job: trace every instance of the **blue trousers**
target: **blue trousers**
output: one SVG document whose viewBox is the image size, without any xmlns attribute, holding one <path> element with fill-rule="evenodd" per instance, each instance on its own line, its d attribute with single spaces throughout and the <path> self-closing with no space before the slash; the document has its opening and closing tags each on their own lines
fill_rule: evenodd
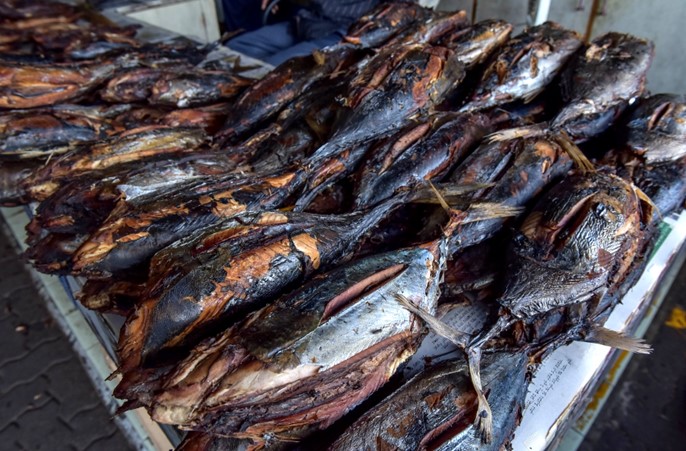
<svg viewBox="0 0 686 451">
<path fill-rule="evenodd" d="M 227 46 L 234 50 L 276 66 L 292 57 L 306 55 L 317 49 L 325 47 L 339 42 L 343 35 L 340 31 L 335 31 L 324 37 L 306 41 L 298 41 L 293 25 L 289 22 L 282 22 L 265 26 L 253 31 L 242 34 L 228 41 Z"/>
<path fill-rule="evenodd" d="M 222 0 L 222 4 L 224 15 L 224 23 L 226 30 L 230 32 L 242 29 L 250 31 L 258 28 L 262 26 L 262 19 L 263 13 L 260 6 L 262 4 L 257 0 Z"/>
</svg>

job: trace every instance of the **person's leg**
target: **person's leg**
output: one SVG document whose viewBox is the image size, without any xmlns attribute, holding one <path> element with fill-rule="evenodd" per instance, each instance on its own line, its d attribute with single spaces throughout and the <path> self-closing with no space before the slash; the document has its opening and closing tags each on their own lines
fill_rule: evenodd
<svg viewBox="0 0 686 451">
<path fill-rule="evenodd" d="M 261 2 L 257 0 L 222 0 L 222 5 L 224 16 L 224 23 L 226 31 L 230 32 L 240 30 L 252 31 L 262 26 L 262 20 L 263 12 L 261 9 Z"/>
<path fill-rule="evenodd" d="M 338 43 L 341 39 L 343 35 L 338 32 L 336 32 L 321 38 L 300 42 L 273 54 L 263 60 L 268 63 L 277 66 L 283 62 L 293 57 L 306 55 L 310 53 L 314 50 Z"/>
<path fill-rule="evenodd" d="M 281 22 L 276 24 L 265 26 L 251 32 L 245 33 L 232 39 L 227 42 L 227 46 L 233 50 L 258 59 L 266 61 L 273 55 L 282 51 L 294 45 L 295 41 L 292 25 L 288 22 Z"/>
</svg>

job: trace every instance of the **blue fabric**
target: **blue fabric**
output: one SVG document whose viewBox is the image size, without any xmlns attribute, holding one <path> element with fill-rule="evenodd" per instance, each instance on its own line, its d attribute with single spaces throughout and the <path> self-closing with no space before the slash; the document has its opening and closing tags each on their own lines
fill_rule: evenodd
<svg viewBox="0 0 686 451">
<path fill-rule="evenodd" d="M 275 24 L 265 26 L 253 31 L 242 34 L 232 39 L 227 42 L 228 47 L 243 54 L 265 61 L 271 56 L 284 50 L 296 44 L 296 40 L 293 27 L 290 22 L 280 22 Z"/>
<path fill-rule="evenodd" d="M 261 27 L 262 23 L 263 12 L 261 9 L 261 2 L 258 0 L 222 0 L 222 4 L 224 16 L 224 23 L 226 31 L 232 32 L 242 29 L 251 31 Z"/>
<path fill-rule="evenodd" d="M 276 66 L 290 58 L 296 56 L 306 55 L 317 49 L 339 42 L 342 36 L 341 32 L 335 32 L 323 37 L 306 41 L 298 42 L 293 25 L 289 22 L 282 22 L 266 26 L 253 31 L 242 34 L 228 41 L 228 47 L 243 54 L 259 59 Z"/>
<path fill-rule="evenodd" d="M 343 35 L 339 33 L 332 33 L 330 35 L 315 39 L 300 42 L 265 59 L 265 61 L 272 65 L 277 66 L 292 57 L 306 55 L 312 53 L 313 50 L 319 49 L 336 43 L 340 41 Z"/>
</svg>

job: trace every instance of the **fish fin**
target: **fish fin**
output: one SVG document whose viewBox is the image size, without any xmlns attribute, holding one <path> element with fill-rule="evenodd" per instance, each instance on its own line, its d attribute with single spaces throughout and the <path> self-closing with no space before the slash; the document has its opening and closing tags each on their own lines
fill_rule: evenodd
<svg viewBox="0 0 686 451">
<path fill-rule="evenodd" d="M 536 98 L 545 90 L 545 86 L 543 86 L 528 93 L 522 97 L 523 104 L 527 104 L 531 102 Z"/>
<path fill-rule="evenodd" d="M 477 222 L 491 219 L 513 217 L 517 216 L 523 212 L 525 208 L 507 205 L 500 203 L 484 202 L 472 204 L 466 211 L 466 215 L 462 221 L 462 223 Z M 457 211 L 453 210 L 453 214 Z M 463 214 L 465 212 L 459 212 Z"/>
<path fill-rule="evenodd" d="M 650 211 L 645 211 L 644 218 L 648 222 L 654 213 L 657 213 L 659 219 L 662 220 L 663 218 L 662 214 L 659 208 L 646 193 L 637 186 L 631 182 L 631 187 L 639 199 L 639 203 L 647 207 L 642 209 Z"/>
<path fill-rule="evenodd" d="M 131 399 L 126 401 L 120 406 L 117 408 L 114 415 L 117 416 L 121 415 L 125 413 L 130 410 L 132 410 L 143 406 L 143 405 L 139 400 L 135 399 Z"/>
<path fill-rule="evenodd" d="M 325 64 L 326 60 L 326 54 L 323 52 L 319 50 L 314 50 L 312 53 L 313 58 L 317 64 L 318 65 L 320 66 Z"/>
<path fill-rule="evenodd" d="M 393 296 L 401 305 L 412 313 L 420 317 L 427 325 L 430 329 L 438 335 L 448 340 L 462 349 L 464 349 L 466 345 L 468 337 L 466 333 L 460 331 L 442 321 L 432 314 L 414 304 L 402 294 L 397 293 Z"/>
<path fill-rule="evenodd" d="M 479 347 L 467 350 L 470 378 L 477 395 L 478 405 L 477 412 L 474 424 L 478 428 L 478 433 L 483 443 L 489 444 L 492 440 L 493 432 L 493 418 L 491 409 L 482 387 L 480 372 L 481 350 Z"/>
<path fill-rule="evenodd" d="M 437 186 L 431 182 L 428 182 L 428 188 L 424 186 L 409 194 L 409 201 L 415 203 L 439 204 L 449 213 L 452 211 L 450 205 L 462 199 L 464 194 L 492 187 L 494 183 L 470 184 L 457 185 L 455 184 L 440 184 Z"/>
<path fill-rule="evenodd" d="M 542 123 L 540 124 L 535 124 L 527 126 L 512 128 L 503 130 L 489 134 L 485 139 L 487 143 L 506 141 L 516 139 L 540 136 L 546 133 L 548 124 Z"/>
<path fill-rule="evenodd" d="M 115 379 L 118 375 L 122 374 L 122 372 L 120 368 L 118 368 L 108 376 L 105 380 L 107 381 L 111 381 Z"/>
<path fill-rule="evenodd" d="M 555 140 L 570 157 L 575 164 L 581 171 L 583 173 L 592 173 L 596 172 L 595 168 L 588 158 L 583 153 L 574 143 L 566 132 L 563 131 L 554 137 Z"/>
<path fill-rule="evenodd" d="M 534 239 L 535 233 L 542 220 L 543 216 L 543 212 L 539 211 L 533 211 L 526 217 L 524 221 L 520 227 L 520 232 L 526 236 L 530 239 Z"/>
<path fill-rule="evenodd" d="M 653 351 L 652 347 L 641 338 L 628 336 L 620 332 L 611 330 L 599 325 L 594 325 L 591 330 L 584 339 L 584 341 L 601 344 L 607 346 L 635 353 L 644 354 L 649 354 Z"/>
<path fill-rule="evenodd" d="M 428 184 L 431 189 L 434 193 L 439 203 L 444 210 L 449 214 L 450 214 L 451 209 L 447 202 L 443 196 L 431 181 L 428 181 Z"/>
</svg>

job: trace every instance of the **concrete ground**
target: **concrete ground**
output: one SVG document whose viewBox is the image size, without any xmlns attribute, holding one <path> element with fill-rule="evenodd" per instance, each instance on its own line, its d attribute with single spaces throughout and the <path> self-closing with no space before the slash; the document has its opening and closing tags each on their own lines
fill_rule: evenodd
<svg viewBox="0 0 686 451">
<path fill-rule="evenodd" d="M 15 450 L 124 451 L 131 448 L 104 407 L 71 345 L 53 321 L 24 266 L 19 260 L 13 247 L 4 233 L 0 232 L 0 335 L 2 342 L 0 346 L 0 450 Z"/>
<path fill-rule="evenodd" d="M 0 347 L 0 450 L 63 450 L 124 451 L 131 448 L 98 397 L 70 344 L 52 320 L 27 271 L 5 235 L 0 231 L 0 334 L 2 340 Z M 633 358 L 580 449 L 594 451 L 681 450 L 686 442 L 686 299 L 686 267 L 681 270 L 646 336 L 655 349 L 652 356 Z"/>
<path fill-rule="evenodd" d="M 655 349 L 650 356 L 637 356 L 632 359 L 593 425 L 580 450 L 601 451 L 665 451 L 686 449 L 686 265 L 674 281 L 658 313 L 644 337 Z"/>
</svg>

